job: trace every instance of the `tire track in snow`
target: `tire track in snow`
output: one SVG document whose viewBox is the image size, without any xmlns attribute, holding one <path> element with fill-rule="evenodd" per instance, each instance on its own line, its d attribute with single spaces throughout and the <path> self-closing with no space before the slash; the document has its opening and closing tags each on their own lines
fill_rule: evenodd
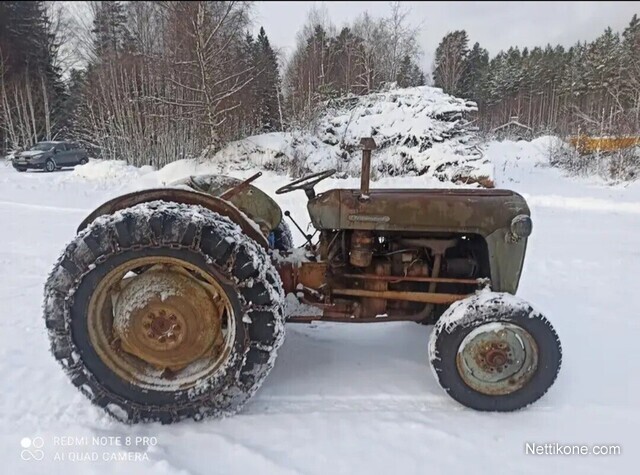
<svg viewBox="0 0 640 475">
<path fill-rule="evenodd" d="M 356 412 L 360 413 L 373 412 L 427 412 L 437 409 L 454 410 L 464 410 L 464 408 L 451 401 L 444 395 L 432 394 L 421 396 L 384 395 L 372 396 L 289 397 L 277 397 L 259 398 L 249 403 L 242 412 L 249 415 L 304 413 Z"/>
<path fill-rule="evenodd" d="M 321 397 L 317 398 L 309 397 L 287 397 L 259 398 L 254 401 L 250 401 L 241 412 L 241 414 L 254 416 L 288 414 L 333 413 L 401 413 L 405 412 L 418 413 L 455 413 L 470 410 L 449 399 L 445 394 L 439 395 L 431 394 L 422 396 L 392 396 L 388 395 L 370 396 L 350 396 Z M 535 406 L 526 408 L 528 412 L 533 411 L 546 412 L 557 409 L 557 407 L 543 401 L 537 401 Z"/>
</svg>

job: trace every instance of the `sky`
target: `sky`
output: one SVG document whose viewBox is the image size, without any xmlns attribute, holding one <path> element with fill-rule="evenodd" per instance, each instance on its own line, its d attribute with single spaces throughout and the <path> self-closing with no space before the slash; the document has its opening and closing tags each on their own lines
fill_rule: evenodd
<svg viewBox="0 0 640 475">
<path fill-rule="evenodd" d="M 579 41 L 591 41 L 602 33 L 607 26 L 620 32 L 627 26 L 634 13 L 640 14 L 640 2 L 555 2 L 400 2 L 404 7 L 411 10 L 412 25 L 420 27 L 419 43 L 423 51 L 422 66 L 425 71 L 430 72 L 436 47 L 446 32 L 462 29 L 467 31 L 471 45 L 477 41 L 493 55 L 511 46 L 530 47 L 560 44 L 567 47 Z M 361 1 L 295 2 L 255 2 L 253 15 L 257 29 L 263 25 L 272 43 L 287 57 L 294 50 L 297 30 L 305 21 L 309 10 L 314 7 L 325 8 L 332 22 L 338 27 L 354 19 L 365 11 L 376 17 L 389 15 L 391 5 L 387 2 Z"/>
</svg>

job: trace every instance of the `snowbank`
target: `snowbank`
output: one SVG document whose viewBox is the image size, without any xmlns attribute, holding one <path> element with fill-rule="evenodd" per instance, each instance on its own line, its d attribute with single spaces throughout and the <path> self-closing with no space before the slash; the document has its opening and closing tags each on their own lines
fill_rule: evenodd
<svg viewBox="0 0 640 475">
<path fill-rule="evenodd" d="M 94 182 L 101 182 L 129 180 L 146 174 L 153 171 L 153 167 L 145 166 L 138 168 L 127 164 L 122 160 L 97 160 L 93 159 L 84 165 L 79 165 L 75 167 L 71 174 L 72 177 Z"/>
<path fill-rule="evenodd" d="M 216 153 L 204 152 L 202 157 L 220 172 L 258 168 L 295 174 L 334 168 L 344 176 L 359 176 L 361 155 L 359 144 L 361 137 L 374 137 L 379 148 L 373 154 L 372 172 L 379 176 L 428 176 L 442 181 L 470 183 L 480 181 L 486 184 L 493 178 L 492 164 L 486 158 L 474 131 L 469 125 L 466 115 L 477 110 L 475 104 L 443 93 L 441 89 L 424 86 L 390 91 L 344 99 L 331 103 L 319 118 L 311 132 L 278 132 L 249 137 L 229 144 Z"/>
</svg>

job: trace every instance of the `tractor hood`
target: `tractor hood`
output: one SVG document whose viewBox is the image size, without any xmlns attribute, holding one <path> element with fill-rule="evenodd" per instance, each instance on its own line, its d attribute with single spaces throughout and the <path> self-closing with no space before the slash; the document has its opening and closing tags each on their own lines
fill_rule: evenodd
<svg viewBox="0 0 640 475">
<path fill-rule="evenodd" d="M 365 199 L 361 199 L 362 191 L 354 189 L 336 189 L 325 192 L 309 201 L 308 208 L 311 219 L 317 229 L 349 229 L 391 231 L 414 231 L 475 233 L 486 237 L 501 228 L 509 228 L 513 219 L 519 215 L 530 215 L 529 209 L 523 197 L 512 191 L 495 189 L 489 190 L 467 189 L 380 189 L 370 191 Z"/>
</svg>

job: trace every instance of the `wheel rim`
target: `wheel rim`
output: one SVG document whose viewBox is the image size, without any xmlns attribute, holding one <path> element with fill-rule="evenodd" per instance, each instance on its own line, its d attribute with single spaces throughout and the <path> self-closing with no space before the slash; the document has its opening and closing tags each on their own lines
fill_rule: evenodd
<svg viewBox="0 0 640 475">
<path fill-rule="evenodd" d="M 213 375 L 230 359 L 235 337 L 235 317 L 231 301 L 216 278 L 189 262 L 165 256 L 132 259 L 110 271 L 98 284 L 91 298 L 87 317 L 89 337 L 92 345 L 102 362 L 121 378 L 143 388 L 164 391 L 172 391 L 194 387 L 200 379 Z"/>
<path fill-rule="evenodd" d="M 53 171 L 55 167 L 55 165 L 50 161 L 49 160 L 46 164 L 46 167 L 47 171 Z"/>
<path fill-rule="evenodd" d="M 538 347 L 533 337 L 523 328 L 515 324 L 502 322 L 494 322 L 478 326 L 466 336 L 459 347 L 456 360 L 458 372 L 465 383 L 474 390 L 487 395 L 504 395 L 512 393 L 525 386 L 536 372 L 538 365 Z"/>
</svg>

